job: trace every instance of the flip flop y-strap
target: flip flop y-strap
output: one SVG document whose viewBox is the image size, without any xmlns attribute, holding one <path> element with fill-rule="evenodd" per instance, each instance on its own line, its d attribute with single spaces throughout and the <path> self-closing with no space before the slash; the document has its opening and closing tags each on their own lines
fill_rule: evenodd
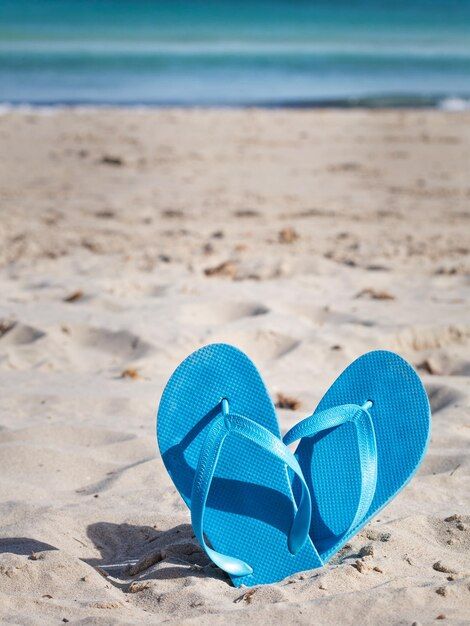
<svg viewBox="0 0 470 626">
<path fill-rule="evenodd" d="M 289 467 L 299 477 L 302 487 L 302 495 L 288 535 L 288 549 L 294 555 L 301 549 L 309 534 L 311 518 L 311 501 L 309 491 L 300 467 L 297 460 L 291 451 L 274 435 L 268 430 L 257 423 L 241 415 L 230 413 L 228 402 L 225 398 L 222 402 L 222 413 L 214 419 L 209 429 L 202 447 L 193 484 L 191 498 L 191 520 L 195 535 L 208 556 L 217 566 L 232 576 L 244 576 L 253 573 L 253 568 L 247 563 L 242 560 L 218 552 L 208 546 L 204 537 L 203 521 L 206 504 L 212 481 L 224 441 L 228 436 L 235 435 L 249 440 L 279 459 Z M 244 541 L 242 536 L 239 541 Z"/>
<path fill-rule="evenodd" d="M 317 412 L 298 423 L 283 437 L 284 444 L 288 445 L 304 437 L 312 437 L 328 429 L 336 428 L 347 422 L 352 422 L 355 426 L 359 455 L 361 478 L 360 496 L 353 519 L 348 528 L 341 534 L 345 535 L 358 525 L 367 513 L 373 500 L 377 482 L 377 449 L 375 432 L 373 422 L 369 410 L 373 405 L 372 401 L 367 401 L 361 406 L 353 404 L 339 405 L 323 411 Z"/>
</svg>

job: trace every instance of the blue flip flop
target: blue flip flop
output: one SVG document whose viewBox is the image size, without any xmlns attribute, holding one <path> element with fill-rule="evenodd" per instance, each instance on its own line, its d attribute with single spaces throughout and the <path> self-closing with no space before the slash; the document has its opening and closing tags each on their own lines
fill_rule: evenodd
<svg viewBox="0 0 470 626">
<path fill-rule="evenodd" d="M 288 445 L 300 439 L 295 455 L 309 487 L 312 500 L 312 512 L 310 536 L 322 560 L 326 562 L 403 488 L 416 472 L 426 452 L 430 434 L 430 409 L 427 395 L 419 377 L 411 366 L 397 354 L 387 351 L 372 351 L 358 358 L 340 375 L 324 396 L 314 413 L 293 427 L 282 440 Z M 297 492 L 295 476 L 293 492 Z"/>
<path fill-rule="evenodd" d="M 309 537 L 311 505 L 308 489 L 297 461 L 292 453 L 282 442 L 275 410 L 257 369 L 247 356 L 233 346 L 214 343 L 194 352 L 181 363 L 167 383 L 160 402 L 157 420 L 157 440 L 164 464 L 181 496 L 190 509 L 194 532 L 200 544 L 212 561 L 230 575 L 235 586 L 250 586 L 278 581 L 296 572 L 320 567 L 322 563 Z M 299 481 L 298 508 L 292 490 L 289 472 L 294 472 Z"/>
</svg>

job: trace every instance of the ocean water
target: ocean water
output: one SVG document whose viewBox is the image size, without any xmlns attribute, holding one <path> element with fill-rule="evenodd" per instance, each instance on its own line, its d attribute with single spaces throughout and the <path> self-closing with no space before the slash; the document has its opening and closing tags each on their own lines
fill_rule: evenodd
<svg viewBox="0 0 470 626">
<path fill-rule="evenodd" d="M 50 105 L 63 104 L 192 105 L 255 105 L 276 106 L 352 105 L 385 106 L 412 105 L 462 107 L 470 100 L 470 0 L 317 0 L 0 0 L 0 103 Z"/>
</svg>

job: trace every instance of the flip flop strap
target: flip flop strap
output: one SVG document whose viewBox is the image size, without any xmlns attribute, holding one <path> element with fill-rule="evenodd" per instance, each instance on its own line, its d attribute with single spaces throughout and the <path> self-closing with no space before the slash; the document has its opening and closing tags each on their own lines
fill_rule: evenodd
<svg viewBox="0 0 470 626">
<path fill-rule="evenodd" d="M 317 412 L 298 423 L 284 436 L 283 442 L 288 445 L 304 437 L 312 437 L 323 431 L 340 426 L 347 422 L 355 423 L 360 463 L 361 483 L 360 496 L 352 522 L 343 534 L 349 533 L 365 516 L 369 509 L 375 494 L 377 479 L 377 449 L 375 433 L 372 419 L 368 410 L 373 404 L 369 401 L 362 406 L 351 404 L 339 405 L 323 411 Z"/>
<path fill-rule="evenodd" d="M 204 537 L 203 521 L 208 496 L 215 471 L 224 441 L 228 436 L 235 435 L 247 439 L 282 461 L 300 478 L 302 486 L 302 496 L 293 520 L 288 537 L 288 548 L 292 554 L 296 554 L 302 547 L 309 534 L 311 515 L 311 501 L 308 488 L 297 460 L 291 451 L 283 444 L 281 440 L 261 425 L 245 417 L 231 413 L 224 413 L 214 419 L 209 429 L 202 447 L 193 484 L 191 498 L 191 520 L 195 535 L 211 560 L 219 567 L 232 576 L 243 576 L 253 573 L 253 568 L 247 563 L 239 559 L 218 552 L 208 546 Z M 239 541 L 244 541 L 242 536 Z"/>
</svg>

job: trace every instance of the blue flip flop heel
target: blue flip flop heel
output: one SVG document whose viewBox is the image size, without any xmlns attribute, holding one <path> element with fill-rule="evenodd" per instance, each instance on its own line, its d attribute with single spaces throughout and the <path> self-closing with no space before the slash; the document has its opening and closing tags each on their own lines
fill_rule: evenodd
<svg viewBox="0 0 470 626">
<path fill-rule="evenodd" d="M 258 371 L 248 357 L 234 347 L 223 344 L 212 344 L 194 352 L 181 363 L 167 383 L 159 405 L 157 421 L 157 440 L 164 464 L 181 496 L 191 511 L 191 519 L 195 535 L 210 559 L 228 574 L 235 586 L 250 586 L 278 581 L 296 572 L 320 567 L 322 562 L 309 537 L 311 504 L 309 492 L 296 458 L 282 442 L 275 410 Z M 290 471 L 297 476 L 299 483 L 298 507 L 292 492 Z"/>
<path fill-rule="evenodd" d="M 312 512 L 310 536 L 322 560 L 326 562 L 403 488 L 416 472 L 425 455 L 430 435 L 431 416 L 428 398 L 419 377 L 411 366 L 397 354 L 386 351 L 372 351 L 358 358 L 340 375 L 324 396 L 314 413 L 293 427 L 282 440 L 288 445 L 300 439 L 295 455 L 309 487 L 312 500 Z M 298 488 L 294 476 L 294 492 Z"/>
</svg>

